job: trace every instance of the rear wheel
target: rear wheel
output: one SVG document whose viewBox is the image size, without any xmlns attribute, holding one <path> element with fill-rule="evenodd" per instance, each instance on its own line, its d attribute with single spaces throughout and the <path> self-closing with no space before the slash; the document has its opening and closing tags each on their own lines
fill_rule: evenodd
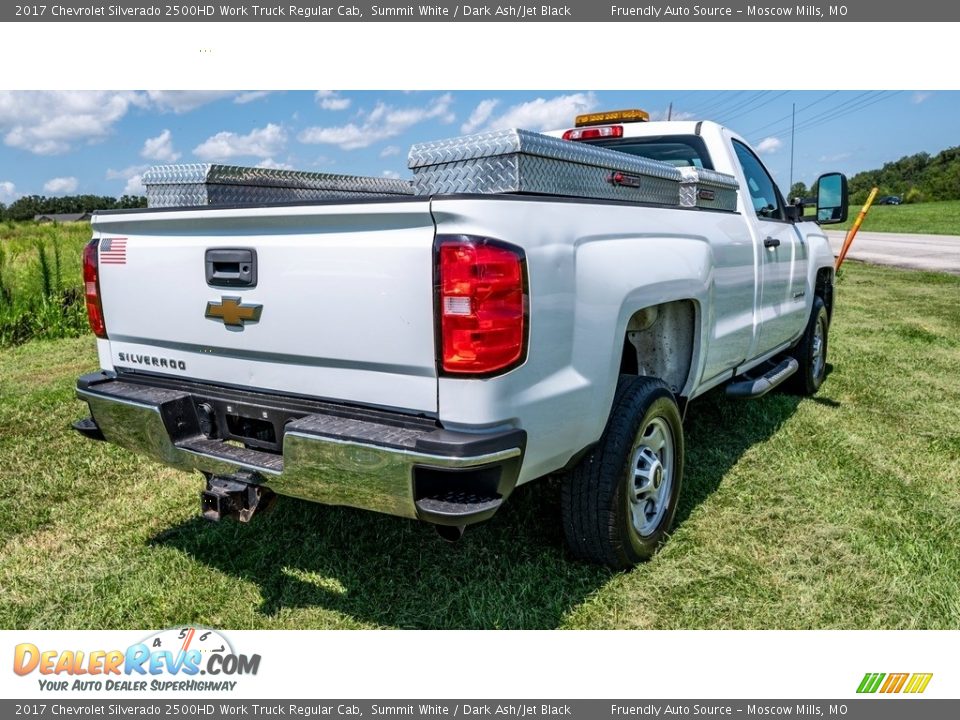
<svg viewBox="0 0 960 720">
<path fill-rule="evenodd" d="M 797 395 L 812 396 L 817 392 L 825 377 L 828 344 L 829 318 L 823 299 L 815 295 L 810 318 L 803 336 L 791 354 L 799 363 L 799 369 L 789 381 L 789 389 Z"/>
<path fill-rule="evenodd" d="M 568 546 L 577 558 L 624 570 L 651 557 L 663 542 L 674 518 L 683 475 L 684 445 L 681 418 L 673 393 L 663 381 L 656 378 L 622 375 L 619 381 L 610 418 L 600 441 L 565 478 L 562 493 L 563 524 Z"/>
</svg>

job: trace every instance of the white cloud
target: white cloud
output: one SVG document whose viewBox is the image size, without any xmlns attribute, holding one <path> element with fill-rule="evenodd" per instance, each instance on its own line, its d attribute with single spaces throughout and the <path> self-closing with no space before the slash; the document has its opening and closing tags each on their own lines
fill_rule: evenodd
<svg viewBox="0 0 960 720">
<path fill-rule="evenodd" d="M 106 178 L 109 180 L 126 180 L 135 174 L 140 174 L 144 172 L 148 169 L 149 165 L 137 165 L 135 166 L 131 166 L 121 170 L 108 169 L 106 172 Z"/>
<path fill-rule="evenodd" d="M 236 96 L 233 101 L 236 104 L 246 104 L 263 98 L 271 93 L 268 91 L 251 91 L 242 93 Z"/>
<path fill-rule="evenodd" d="M 575 115 L 593 111 L 599 103 L 593 92 L 564 95 L 549 99 L 540 98 L 510 107 L 501 115 L 488 120 L 483 129 L 490 130 L 516 128 L 532 130 L 546 130 L 572 126 Z"/>
<path fill-rule="evenodd" d="M 392 170 L 385 170 L 382 172 L 382 176 L 389 179 L 400 179 L 401 177 L 400 173 Z"/>
<path fill-rule="evenodd" d="M 836 154 L 830 155 L 823 155 L 818 158 L 818 162 L 824 163 L 828 163 L 839 162 L 851 158 L 853 154 L 850 152 L 841 152 Z"/>
<path fill-rule="evenodd" d="M 138 174 L 130 177 L 124 187 L 123 194 L 128 195 L 133 195 L 142 196 L 146 194 L 146 190 L 142 180 L 142 176 Z"/>
<path fill-rule="evenodd" d="M 782 147 L 783 143 L 779 138 L 771 136 L 763 139 L 756 145 L 757 152 L 763 154 L 772 154 L 778 151 Z"/>
<path fill-rule="evenodd" d="M 467 121 L 461 127 L 462 132 L 468 134 L 473 133 L 484 125 L 488 120 L 499 103 L 499 99 L 485 99 L 480 102 L 473 111 Z"/>
<path fill-rule="evenodd" d="M 295 170 L 295 167 L 291 164 L 275 161 L 271 158 L 267 158 L 257 163 L 256 167 L 261 168 L 285 170 Z"/>
<path fill-rule="evenodd" d="M 142 174 L 150 167 L 146 165 L 136 165 L 119 170 L 107 169 L 106 176 L 108 180 L 125 180 L 125 185 L 122 194 L 135 195 L 145 195 L 145 188 L 142 182 Z"/>
<path fill-rule="evenodd" d="M 224 131 L 212 136 L 193 149 L 193 153 L 202 160 L 211 161 L 222 161 L 242 157 L 255 157 L 266 159 L 273 157 L 284 149 L 287 139 L 285 130 L 279 125 L 271 123 L 264 127 L 253 130 L 245 135 Z"/>
<path fill-rule="evenodd" d="M 8 181 L 0 181 L 0 202 L 9 203 L 16 199 L 20 195 L 16 191 L 15 183 Z"/>
<path fill-rule="evenodd" d="M 75 192 L 78 186 L 78 181 L 76 177 L 57 177 L 49 180 L 43 186 L 45 191 L 54 194 L 67 194 Z"/>
<path fill-rule="evenodd" d="M 6 145 L 42 155 L 52 155 L 67 152 L 75 142 L 91 142 L 103 139 L 111 133 L 115 124 L 124 117 L 132 106 L 144 106 L 145 96 L 132 92 L 79 91 L 2 91 L 0 95 L 0 129 Z"/>
<path fill-rule="evenodd" d="M 933 93 L 924 91 L 918 91 L 913 93 L 910 101 L 914 104 L 920 104 L 932 97 Z"/>
<path fill-rule="evenodd" d="M 165 129 L 156 137 L 147 139 L 141 152 L 141 156 L 148 159 L 166 163 L 173 163 L 180 157 L 180 153 L 176 152 L 173 147 L 172 134 L 169 129 Z"/>
<path fill-rule="evenodd" d="M 418 107 L 398 108 L 379 102 L 374 109 L 368 113 L 360 113 L 356 121 L 341 126 L 321 127 L 311 127 L 302 132 L 298 137 L 301 142 L 309 144 L 333 144 L 344 150 L 350 150 L 368 147 L 378 142 L 400 135 L 414 125 L 429 120 L 438 120 L 444 123 L 454 122 L 455 117 L 450 108 L 453 99 L 451 95 L 446 94 L 433 99 L 425 106 Z"/>
<path fill-rule="evenodd" d="M 148 91 L 147 96 L 151 103 L 158 109 L 162 111 L 169 111 L 178 114 L 189 112 L 208 103 L 232 96 L 237 95 L 235 91 L 191 91 Z"/>
<path fill-rule="evenodd" d="M 185 113 L 222 98 L 234 97 L 236 102 L 247 102 L 262 96 L 262 92 L 240 93 L 233 91 L 150 91 L 146 92 L 70 91 L 2 91 L 0 95 L 0 132 L 6 145 L 42 155 L 53 155 L 68 152 L 76 142 L 96 142 L 109 136 L 118 122 L 134 107 L 155 109 L 164 112 Z"/>
<path fill-rule="evenodd" d="M 382 149 L 379 155 L 380 158 L 384 158 L 397 155 L 401 153 L 401 147 L 394 145 L 389 145 Z"/>
<path fill-rule="evenodd" d="M 316 93 L 315 98 L 320 107 L 326 110 L 339 111 L 347 109 L 351 104 L 351 100 L 340 96 L 336 91 L 322 90 Z"/>
</svg>

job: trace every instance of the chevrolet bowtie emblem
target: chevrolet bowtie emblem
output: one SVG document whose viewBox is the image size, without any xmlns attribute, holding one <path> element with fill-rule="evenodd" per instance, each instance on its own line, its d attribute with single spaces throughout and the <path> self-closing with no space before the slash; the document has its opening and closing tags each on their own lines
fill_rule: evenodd
<svg viewBox="0 0 960 720">
<path fill-rule="evenodd" d="M 205 317 L 220 320 L 227 326 L 243 328 L 245 322 L 259 322 L 263 306 L 258 304 L 243 304 L 240 297 L 222 297 L 221 302 L 209 301 L 206 306 Z"/>
</svg>

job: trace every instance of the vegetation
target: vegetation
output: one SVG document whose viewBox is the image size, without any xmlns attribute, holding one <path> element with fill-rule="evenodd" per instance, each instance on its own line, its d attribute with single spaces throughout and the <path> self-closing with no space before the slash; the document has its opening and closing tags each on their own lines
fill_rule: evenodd
<svg viewBox="0 0 960 720">
<path fill-rule="evenodd" d="M 89 223 L 48 224 L 6 222 L 0 223 L 0 347 L 21 343 L 33 338 L 59 338 L 76 336 L 86 331 L 87 326 L 82 277 L 82 247 L 91 238 Z"/>
<path fill-rule="evenodd" d="M 960 146 L 944 150 L 934 156 L 924 153 L 904 157 L 896 161 L 885 164 L 881 169 L 858 173 L 850 179 L 851 199 L 855 202 L 864 203 L 871 188 L 877 186 L 881 195 L 899 195 L 907 203 L 952 200 L 960 200 Z"/>
<path fill-rule="evenodd" d="M 902 271 L 847 262 L 840 286 L 831 339 L 830 375 L 816 398 L 802 400 L 777 393 L 749 403 L 734 403 L 716 392 L 692 404 L 687 417 L 687 476 L 674 536 L 653 561 L 624 574 L 571 562 L 562 549 L 556 483 L 520 487 L 501 513 L 453 546 L 440 542 L 428 527 L 400 519 L 280 498 L 273 510 L 245 525 L 228 522 L 212 525 L 197 519 L 200 476 L 171 470 L 114 446 L 85 440 L 67 428 L 86 411 L 73 395 L 75 377 L 97 366 L 92 337 L 32 342 L 0 352 L 0 628 L 166 628 L 184 622 L 231 628 L 960 628 L 960 327 L 960 277 Z"/>
<path fill-rule="evenodd" d="M 863 204 L 873 186 L 879 187 L 879 196 L 894 195 L 901 197 L 904 203 L 919 203 L 937 201 L 960 200 L 960 146 L 946 149 L 933 156 L 923 153 L 903 157 L 898 160 L 884 164 L 882 168 L 860 172 L 849 179 L 851 204 Z M 808 188 L 800 181 L 792 186 L 788 197 L 814 197 L 816 193 L 816 182 Z M 958 232 L 955 228 L 951 234 Z"/>
<path fill-rule="evenodd" d="M 84 213 L 101 210 L 138 208 L 147 206 L 146 197 L 125 195 L 118 199 L 110 196 L 83 195 L 50 197 L 34 195 L 20 197 L 8 206 L 0 204 L 0 220 L 9 220 L 20 221 L 31 220 L 39 214 Z"/>
<path fill-rule="evenodd" d="M 960 234 L 960 201 L 946 201 L 894 206 L 885 206 L 873 205 L 862 227 L 865 231 L 955 235 Z M 824 227 L 829 230 L 844 230 L 850 227 L 860 211 L 862 204 L 851 203 L 847 223 Z"/>
</svg>

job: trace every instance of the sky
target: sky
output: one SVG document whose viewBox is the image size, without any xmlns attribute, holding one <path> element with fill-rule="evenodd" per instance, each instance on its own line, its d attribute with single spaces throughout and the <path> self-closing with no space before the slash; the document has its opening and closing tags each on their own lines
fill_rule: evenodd
<svg viewBox="0 0 960 720">
<path fill-rule="evenodd" d="M 791 113 L 796 108 L 793 179 L 810 184 L 823 172 L 836 170 L 851 174 L 921 151 L 932 153 L 960 144 L 960 91 L 603 91 L 553 91 L 223 91 L 0 91 L 0 202 L 8 204 L 21 195 L 97 194 L 102 195 L 142 194 L 141 173 L 155 164 L 210 162 L 389 177 L 408 177 L 406 158 L 410 144 L 496 128 L 555 129 L 570 126 L 576 113 L 637 107 L 649 111 L 653 120 L 665 119 L 672 105 L 672 118 L 715 120 L 745 136 L 756 148 L 785 193 L 790 185 Z"/>
</svg>

